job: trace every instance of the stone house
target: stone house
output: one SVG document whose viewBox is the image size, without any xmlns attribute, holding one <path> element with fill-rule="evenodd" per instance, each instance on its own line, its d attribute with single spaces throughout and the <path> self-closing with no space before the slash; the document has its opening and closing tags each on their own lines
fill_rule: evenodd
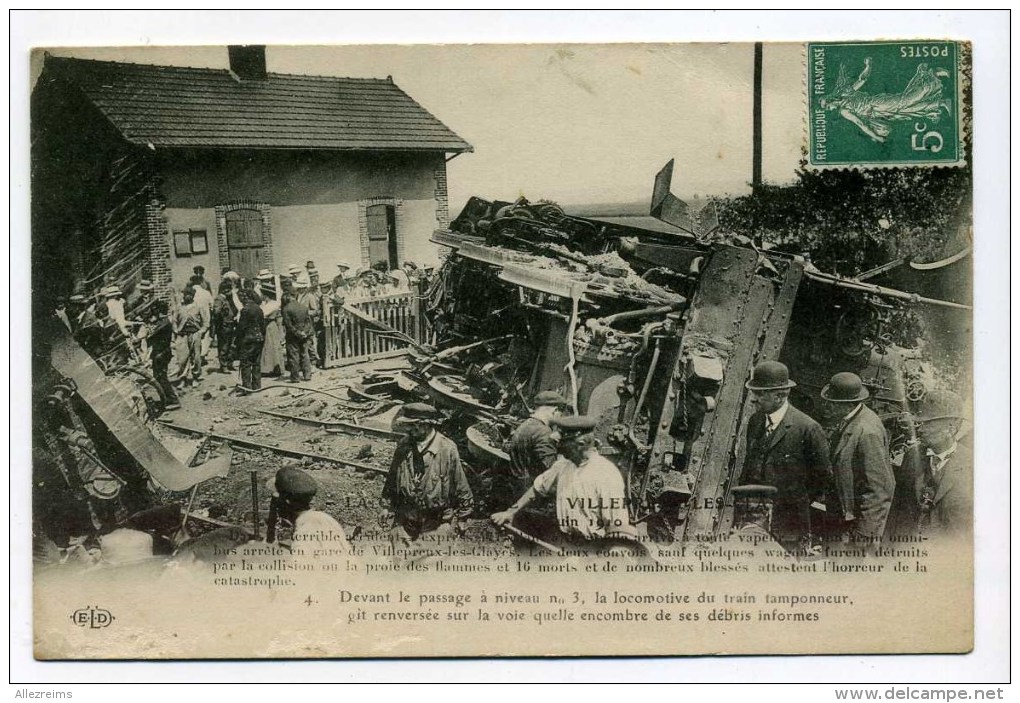
<svg viewBox="0 0 1020 703">
<path fill-rule="evenodd" d="M 432 231 L 449 223 L 446 161 L 473 148 L 388 79 L 373 79 L 267 73 L 264 47 L 229 47 L 230 70 L 107 62 L 47 56 L 32 96 L 32 220 L 34 297 L 52 298 L 117 282 L 129 295 L 138 280 L 149 277 L 162 297 L 185 285 L 195 265 L 202 265 L 213 285 L 227 267 L 251 277 L 262 267 L 278 271 L 313 259 L 324 278 L 335 275 L 337 261 L 394 267 L 406 260 L 434 262 L 439 251 L 428 241 Z"/>
</svg>

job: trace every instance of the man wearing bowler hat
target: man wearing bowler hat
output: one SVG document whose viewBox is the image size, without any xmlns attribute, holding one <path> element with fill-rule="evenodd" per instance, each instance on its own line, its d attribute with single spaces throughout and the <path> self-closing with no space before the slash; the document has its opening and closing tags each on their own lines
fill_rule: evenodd
<svg viewBox="0 0 1020 703">
<path fill-rule="evenodd" d="M 878 540 L 883 535 L 892 503 L 895 487 L 895 479 L 889 460 L 889 441 L 884 427 L 879 417 L 863 403 L 870 396 L 859 375 L 849 372 L 836 373 L 821 391 L 821 398 L 829 404 L 832 417 L 839 419 L 830 436 L 832 466 L 843 511 L 843 519 L 849 524 L 854 537 L 864 540 Z"/>
<path fill-rule="evenodd" d="M 554 391 L 546 390 L 535 394 L 532 403 L 533 409 L 530 416 L 519 425 L 512 435 L 509 447 L 510 471 L 503 485 L 498 487 L 498 491 L 501 495 L 494 503 L 502 508 L 507 506 L 530 486 L 535 477 L 549 469 L 557 459 L 557 438 L 551 425 L 568 404 L 562 395 Z"/>
<path fill-rule="evenodd" d="M 819 524 L 812 525 L 812 503 L 823 506 L 831 481 L 829 448 L 825 433 L 817 422 L 791 405 L 788 396 L 795 383 L 789 377 L 788 367 L 777 361 L 762 361 L 755 367 L 751 379 L 746 384 L 757 407 L 748 422 L 746 433 L 746 453 L 741 479 L 741 484 L 763 484 L 775 486 L 778 490 L 773 507 L 772 532 L 780 542 L 810 543 L 813 534 L 821 532 Z"/>
<path fill-rule="evenodd" d="M 959 395 L 949 390 L 932 389 L 919 403 L 915 415 L 916 432 L 919 442 L 921 470 L 915 481 L 914 490 L 917 506 L 917 524 L 919 532 L 934 534 L 968 534 L 972 528 L 973 516 L 973 487 L 972 462 L 969 450 L 957 440 L 963 421 L 963 402 Z"/>
<path fill-rule="evenodd" d="M 402 407 L 393 420 L 393 430 L 405 436 L 397 445 L 383 489 L 383 499 L 388 502 L 394 518 L 394 527 L 391 537 L 394 547 L 407 546 L 423 534 L 433 532 L 454 534 L 460 532 L 460 522 L 471 515 L 473 504 L 473 495 L 460 461 L 456 444 L 435 429 L 441 416 L 434 406 L 423 403 L 410 403 Z"/>
</svg>

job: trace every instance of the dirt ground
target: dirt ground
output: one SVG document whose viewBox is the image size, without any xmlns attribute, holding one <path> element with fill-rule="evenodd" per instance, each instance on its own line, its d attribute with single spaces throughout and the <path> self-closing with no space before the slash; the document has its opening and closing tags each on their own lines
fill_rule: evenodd
<svg viewBox="0 0 1020 703">
<path fill-rule="evenodd" d="M 314 372 L 312 380 L 292 385 L 282 378 L 263 377 L 263 391 L 246 395 L 236 393 L 237 375 L 208 371 L 196 385 L 180 390 L 181 409 L 163 414 L 159 420 L 193 429 L 354 462 L 374 468 L 368 471 L 308 457 L 295 458 L 264 450 L 234 447 L 230 475 L 206 481 L 198 485 L 190 511 L 197 515 L 252 528 L 251 471 L 256 472 L 260 512 L 259 528 L 263 536 L 270 495 L 268 487 L 279 468 L 293 465 L 307 471 L 320 485 L 312 507 L 325 512 L 341 522 L 349 536 L 380 531 L 389 525 L 380 517 L 383 511 L 382 490 L 396 444 L 394 440 L 354 431 L 328 432 L 326 428 L 266 415 L 259 411 L 269 411 L 312 420 L 331 421 L 339 420 L 387 431 L 398 405 L 361 404 L 348 400 L 347 388 L 371 373 L 398 373 L 409 366 L 401 357 Z M 166 428 L 157 427 L 157 432 L 176 454 L 191 454 L 201 439 Z M 472 539 L 500 541 L 505 537 L 480 514 L 469 524 Z M 172 496 L 186 508 L 190 492 Z"/>
</svg>

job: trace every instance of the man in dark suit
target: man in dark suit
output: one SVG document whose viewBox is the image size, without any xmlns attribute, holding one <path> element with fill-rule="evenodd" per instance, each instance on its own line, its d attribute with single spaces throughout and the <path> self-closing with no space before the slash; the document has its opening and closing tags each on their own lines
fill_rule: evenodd
<svg viewBox="0 0 1020 703">
<path fill-rule="evenodd" d="M 961 535 L 969 534 L 973 521 L 973 487 L 972 464 L 969 452 L 957 439 L 963 419 L 963 402 L 958 395 L 950 391 L 933 389 L 920 402 L 915 418 L 917 435 L 921 454 L 921 469 L 914 486 L 918 512 L 918 530 L 924 533 Z"/>
<path fill-rule="evenodd" d="M 303 379 L 307 381 L 311 379 L 311 368 L 310 347 L 314 342 L 314 328 L 307 301 L 295 293 L 284 296 L 286 302 L 283 308 L 282 317 L 285 330 L 285 342 L 291 383 L 296 383 Z M 295 292 L 300 284 L 303 290 L 307 288 L 307 281 L 303 280 L 295 284 Z"/>
<path fill-rule="evenodd" d="M 259 390 L 261 386 L 261 371 L 260 364 L 265 336 L 265 322 L 263 313 L 255 293 L 251 290 L 244 289 L 238 294 L 243 304 L 235 330 L 234 350 L 240 363 L 239 368 L 241 386 L 249 390 Z"/>
<path fill-rule="evenodd" d="M 889 460 L 889 441 L 884 427 L 878 416 L 863 403 L 870 396 L 860 377 L 853 372 L 836 373 L 821 391 L 821 397 L 829 403 L 831 414 L 837 421 L 830 438 L 832 464 L 842 509 L 842 517 L 850 526 L 852 535 L 865 541 L 879 539 L 883 535 L 892 503 L 895 487 L 895 479 Z"/>
<path fill-rule="evenodd" d="M 790 389 L 797 385 L 790 379 L 787 367 L 778 361 L 763 361 L 755 367 L 751 380 L 746 385 L 758 407 L 749 419 L 746 433 L 746 453 L 741 479 L 741 484 L 762 484 L 775 486 L 778 490 L 773 506 L 772 533 L 781 542 L 810 543 L 812 534 L 820 532 L 820 525 L 812 523 L 812 503 L 822 506 L 831 483 L 829 448 L 825 433 L 817 422 L 791 405 L 788 399 Z"/>
</svg>

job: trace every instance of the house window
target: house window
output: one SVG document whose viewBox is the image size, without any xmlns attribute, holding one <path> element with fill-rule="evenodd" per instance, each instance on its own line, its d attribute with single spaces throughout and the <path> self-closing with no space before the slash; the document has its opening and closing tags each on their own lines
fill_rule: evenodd
<svg viewBox="0 0 1020 703">
<path fill-rule="evenodd" d="M 373 268 L 381 268 L 387 270 L 398 268 L 398 254 L 395 221 L 395 209 L 393 205 L 383 204 L 374 204 L 367 207 L 366 212 L 369 253 L 369 265 Z"/>
<path fill-rule="evenodd" d="M 209 251 L 208 247 L 207 232 L 203 229 L 192 229 L 190 232 L 190 241 L 192 254 L 205 254 Z"/>
<path fill-rule="evenodd" d="M 188 230 L 174 230 L 173 234 L 175 255 L 178 257 L 189 257 L 193 255 L 199 255 L 208 253 L 208 244 L 207 233 L 205 229 L 192 229 Z"/>
</svg>

